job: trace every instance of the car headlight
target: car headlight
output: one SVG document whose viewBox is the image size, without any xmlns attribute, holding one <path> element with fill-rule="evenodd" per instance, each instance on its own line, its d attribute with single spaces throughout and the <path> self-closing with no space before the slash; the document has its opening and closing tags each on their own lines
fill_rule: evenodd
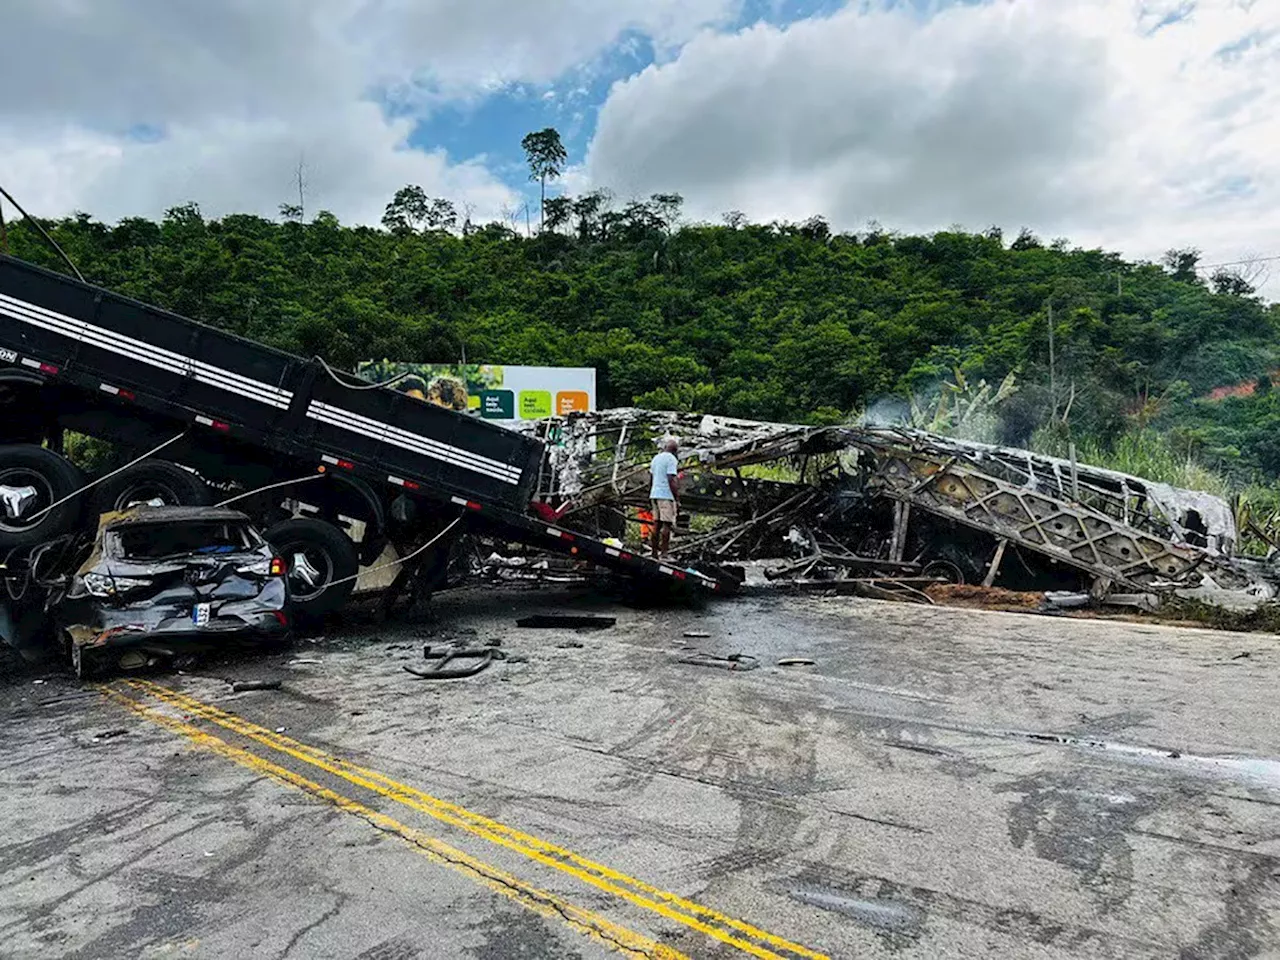
<svg viewBox="0 0 1280 960">
<path fill-rule="evenodd" d="M 90 595 L 97 597 L 106 597 L 124 593 L 152 585 L 152 580 L 145 578 L 111 576 L 95 573 L 89 573 L 84 576 L 83 581 L 85 589 Z"/>
</svg>

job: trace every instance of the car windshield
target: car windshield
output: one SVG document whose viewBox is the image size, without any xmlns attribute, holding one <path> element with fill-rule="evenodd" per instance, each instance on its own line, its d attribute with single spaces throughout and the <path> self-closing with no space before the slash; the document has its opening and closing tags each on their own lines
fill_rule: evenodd
<svg viewBox="0 0 1280 960">
<path fill-rule="evenodd" d="M 140 524 L 121 527 L 108 534 L 115 540 L 114 555 L 133 560 L 150 560 L 183 555 L 214 555 L 253 549 L 262 543 L 261 538 L 247 524 L 227 521 L 189 521 L 180 523 Z"/>
</svg>

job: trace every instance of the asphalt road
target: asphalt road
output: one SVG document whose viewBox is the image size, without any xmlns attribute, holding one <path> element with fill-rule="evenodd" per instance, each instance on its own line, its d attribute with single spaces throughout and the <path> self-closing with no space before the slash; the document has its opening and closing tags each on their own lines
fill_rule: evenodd
<svg viewBox="0 0 1280 960">
<path fill-rule="evenodd" d="M 81 690 L 65 678 L 19 673 L 0 686 L 0 952 L 7 957 L 577 958 L 594 956 L 849 958 L 1280 957 L 1280 725 L 1276 718 L 1280 652 L 1277 638 L 834 599 L 756 596 L 695 609 L 635 610 L 572 592 L 469 589 L 441 598 L 426 623 L 352 627 L 281 656 L 204 664 L 183 675 L 152 674 Z M 419 681 L 401 668 L 422 661 L 421 645 L 497 639 L 508 658 L 468 681 Z M 517 629 L 515 617 L 540 612 L 602 613 L 619 618 L 616 627 L 592 632 Z M 732 671 L 675 662 L 691 650 L 758 656 L 760 669 Z M 226 679 L 283 678 L 282 688 L 232 694 Z M 784 656 L 810 657 L 814 666 L 776 666 Z"/>
</svg>

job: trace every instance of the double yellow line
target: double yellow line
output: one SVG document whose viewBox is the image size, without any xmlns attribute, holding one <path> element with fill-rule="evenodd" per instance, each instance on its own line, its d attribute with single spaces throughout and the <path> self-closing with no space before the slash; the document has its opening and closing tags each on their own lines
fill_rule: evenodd
<svg viewBox="0 0 1280 960">
<path fill-rule="evenodd" d="M 378 772 L 353 764 L 203 702 L 146 680 L 130 680 L 126 685 L 167 705 L 221 727 L 262 746 L 414 810 L 468 834 L 514 852 L 664 918 L 683 925 L 762 960 L 829 960 L 822 954 L 627 875 L 568 850 L 400 782 Z M 175 719 L 108 687 L 101 690 L 117 703 L 251 769 L 327 801 L 413 843 L 425 853 L 481 880 L 487 885 L 547 916 L 556 916 L 595 939 L 621 951 L 660 960 L 673 960 L 682 954 L 593 913 L 571 905 L 397 821 L 180 720 Z"/>
</svg>

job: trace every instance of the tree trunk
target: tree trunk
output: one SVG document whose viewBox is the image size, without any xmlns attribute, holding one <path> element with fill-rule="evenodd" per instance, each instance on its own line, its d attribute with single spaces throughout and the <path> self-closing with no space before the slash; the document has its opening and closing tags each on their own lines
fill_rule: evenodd
<svg viewBox="0 0 1280 960">
<path fill-rule="evenodd" d="M 546 174 L 544 173 L 541 177 L 540 219 L 540 234 L 545 231 L 545 186 Z"/>
</svg>

